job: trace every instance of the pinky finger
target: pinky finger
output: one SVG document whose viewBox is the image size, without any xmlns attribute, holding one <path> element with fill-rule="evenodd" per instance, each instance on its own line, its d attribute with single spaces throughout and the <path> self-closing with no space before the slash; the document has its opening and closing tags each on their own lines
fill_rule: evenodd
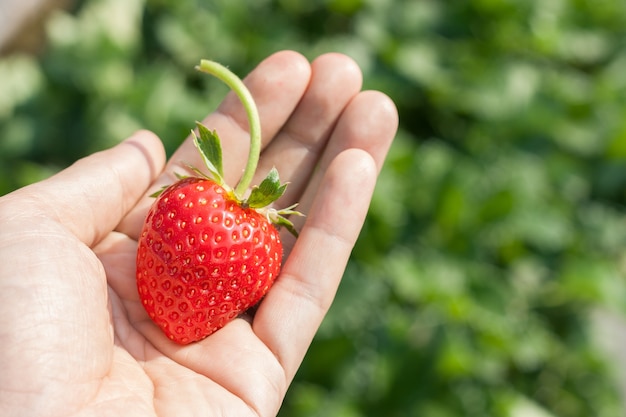
<svg viewBox="0 0 626 417">
<path fill-rule="evenodd" d="M 293 377 L 333 300 L 350 255 L 363 224 L 376 181 L 377 171 L 376 163 L 368 152 L 358 149 L 349 149 L 337 155 L 326 172 L 303 229 L 284 266 L 280 276 L 262 303 L 253 322 L 253 330 L 275 355 L 283 367 L 288 381 Z"/>
</svg>

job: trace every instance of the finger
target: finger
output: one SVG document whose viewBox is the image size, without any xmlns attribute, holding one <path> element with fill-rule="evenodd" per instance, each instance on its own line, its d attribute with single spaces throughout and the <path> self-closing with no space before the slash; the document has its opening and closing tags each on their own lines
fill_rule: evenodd
<svg viewBox="0 0 626 417">
<path fill-rule="evenodd" d="M 258 65 L 244 80 L 254 99 L 261 119 L 262 139 L 265 144 L 273 138 L 289 117 L 297 105 L 309 82 L 310 74 L 310 64 L 302 55 L 291 51 L 282 51 L 270 56 Z M 221 139 L 224 169 L 226 182 L 233 188 L 240 177 L 247 160 L 250 140 L 245 110 L 236 95 L 230 92 L 218 109 L 202 121 L 211 130 L 216 130 Z M 187 163 L 202 170 L 204 164 L 190 137 L 188 137 L 170 159 L 163 174 L 152 187 L 155 191 L 164 185 L 170 184 L 176 181 L 175 172 L 184 173 Z M 119 230 L 136 238 L 139 234 L 144 217 L 153 200 L 147 196 L 136 207 Z"/>
<path fill-rule="evenodd" d="M 80 160 L 51 178 L 20 190 L 15 194 L 33 200 L 33 204 L 28 205 L 27 209 L 39 211 L 38 215 L 52 217 L 67 228 L 82 241 L 90 246 L 94 245 L 115 228 L 120 221 L 145 193 L 147 189 L 161 171 L 165 161 L 165 153 L 161 141 L 149 131 L 140 131 L 113 148 L 93 154 Z"/>
<path fill-rule="evenodd" d="M 338 155 L 329 166 L 304 227 L 276 282 L 260 306 L 253 321 L 253 330 L 275 355 L 284 368 L 288 382 L 293 377 L 334 297 L 350 254 L 364 221 L 376 180 L 377 170 L 375 162 L 370 154 L 362 150 L 352 149 Z"/>
<path fill-rule="evenodd" d="M 258 184 L 272 167 L 277 167 L 282 180 L 290 183 L 284 200 L 299 194 L 304 185 L 308 180 L 325 146 L 327 141 L 341 114 L 352 98 L 359 93 L 362 83 L 362 76 L 358 65 L 350 58 L 342 54 L 330 53 L 321 56 L 312 62 L 311 81 L 302 99 L 286 124 L 263 153 L 253 184 Z"/>
<path fill-rule="evenodd" d="M 382 168 L 385 158 L 397 131 L 398 125 L 398 114 L 394 102 L 386 95 L 378 91 L 363 91 L 352 100 L 342 115 L 334 131 L 320 163 L 319 180 L 333 159 L 340 153 L 349 148 L 364 149 L 374 160 L 378 173 Z"/>
<path fill-rule="evenodd" d="M 360 149 L 369 154 L 375 163 L 377 173 L 381 170 L 387 153 L 397 131 L 398 123 L 398 117 L 396 107 L 390 98 L 384 94 L 376 91 L 364 91 L 355 96 L 345 109 L 335 127 L 320 159 L 317 168 L 312 175 L 304 190 L 300 190 L 280 202 L 280 206 L 287 206 L 299 200 L 298 210 L 306 214 L 310 210 L 326 171 L 337 156 L 348 149 Z M 294 243 L 294 237 L 287 233 L 283 233 L 283 244 L 287 254 Z M 305 217 L 297 217 L 292 219 L 296 229 L 300 230 L 306 219 Z"/>
</svg>

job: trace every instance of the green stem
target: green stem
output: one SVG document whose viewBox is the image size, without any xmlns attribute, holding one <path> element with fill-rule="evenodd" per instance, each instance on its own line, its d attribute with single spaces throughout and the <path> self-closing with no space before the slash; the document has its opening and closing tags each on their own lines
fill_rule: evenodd
<svg viewBox="0 0 626 417">
<path fill-rule="evenodd" d="M 240 78 L 224 66 L 216 62 L 208 60 L 201 60 L 200 65 L 195 67 L 198 70 L 213 75 L 223 82 L 236 93 L 243 105 L 246 111 L 249 123 L 250 137 L 250 147 L 247 164 L 241 178 L 234 191 L 237 197 L 242 199 L 244 195 L 251 183 L 259 161 L 261 144 L 261 130 L 260 119 L 256 105 L 251 94 Z"/>
</svg>

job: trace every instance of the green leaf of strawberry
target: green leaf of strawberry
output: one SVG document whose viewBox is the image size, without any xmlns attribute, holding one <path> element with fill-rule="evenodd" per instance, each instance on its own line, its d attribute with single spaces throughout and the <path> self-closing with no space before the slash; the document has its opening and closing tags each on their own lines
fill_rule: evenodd
<svg viewBox="0 0 626 417">
<path fill-rule="evenodd" d="M 266 178 L 257 186 L 253 187 L 250 195 L 246 201 L 248 206 L 254 208 L 262 208 L 268 206 L 279 198 L 284 194 L 287 184 L 280 184 L 279 175 L 277 170 L 274 167 L 268 174 Z"/>
<path fill-rule="evenodd" d="M 281 184 L 276 169 L 272 169 L 261 183 L 251 189 L 247 200 L 241 198 L 247 191 L 257 165 L 260 152 L 260 126 L 258 112 L 250 94 L 240 79 L 218 63 L 202 60 L 198 69 L 216 76 L 230 86 L 243 102 L 249 118 L 251 143 L 248 161 L 241 180 L 234 189 L 225 184 L 222 163 L 222 151 L 218 134 L 197 122 L 198 135 L 192 131 L 193 140 L 208 171 L 208 176 L 195 167 L 188 167 L 196 176 L 179 176 L 176 183 L 153 194 L 157 198 L 148 213 L 138 242 L 136 280 L 140 299 L 149 316 L 171 340 L 184 345 L 205 338 L 257 303 L 267 292 L 280 272 L 283 250 L 279 233 L 275 226 L 283 226 L 297 236 L 297 232 L 287 216 L 300 215 L 293 206 L 280 210 L 269 206 L 284 194 L 287 184 Z"/>
<path fill-rule="evenodd" d="M 220 184 L 224 184 L 223 177 L 222 154 L 220 139 L 216 131 L 211 131 L 200 122 L 196 122 L 199 133 L 198 137 L 193 130 L 192 132 L 195 146 L 199 151 L 207 168 L 215 180 Z"/>
</svg>

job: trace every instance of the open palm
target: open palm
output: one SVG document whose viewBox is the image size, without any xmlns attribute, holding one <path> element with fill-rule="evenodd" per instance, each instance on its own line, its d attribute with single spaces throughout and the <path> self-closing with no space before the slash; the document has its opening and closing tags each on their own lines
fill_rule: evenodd
<svg viewBox="0 0 626 417">
<path fill-rule="evenodd" d="M 280 276 L 254 315 L 238 318 L 206 339 L 183 347 L 173 343 L 150 321 L 138 299 L 134 276 L 137 237 L 151 200 L 145 195 L 174 180 L 173 173 L 183 171 L 182 162 L 202 166 L 193 145 L 187 139 L 166 165 L 162 144 L 151 132 L 139 132 L 114 148 L 87 157 L 51 178 L 0 198 L 0 414 L 32 416 L 106 415 L 117 416 L 276 416 L 288 387 L 330 305 L 363 222 L 376 178 L 397 127 L 397 113 L 390 99 L 377 91 L 361 91 L 361 73 L 352 60 L 340 54 L 325 54 L 309 64 L 301 55 L 286 51 L 269 56 L 245 80 L 259 107 L 264 140 L 257 182 L 274 165 L 290 185 L 279 204 L 284 207 L 298 200 L 306 218 L 298 219 L 299 240 L 283 235 L 286 256 Z M 204 120 L 205 125 L 221 134 L 227 183 L 235 184 L 245 164 L 249 142 L 245 112 L 234 94 L 229 94 L 217 111 Z"/>
</svg>

